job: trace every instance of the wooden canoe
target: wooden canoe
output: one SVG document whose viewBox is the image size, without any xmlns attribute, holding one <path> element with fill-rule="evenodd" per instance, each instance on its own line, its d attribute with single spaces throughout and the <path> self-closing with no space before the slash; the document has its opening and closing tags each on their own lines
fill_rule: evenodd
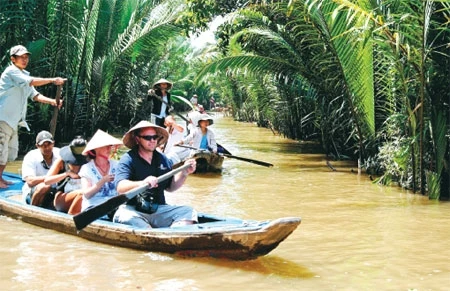
<svg viewBox="0 0 450 291">
<path fill-rule="evenodd" d="M 81 231 L 77 232 L 71 215 L 25 204 L 20 200 L 21 190 L 23 183 L 18 175 L 8 173 L 4 173 L 5 178 L 14 182 L 9 188 L 0 190 L 0 214 L 16 218 L 31 224 L 84 238 L 93 241 L 117 246 L 150 251 L 168 253 L 191 257 L 204 257 L 204 256 L 237 260 L 250 260 L 267 254 L 275 248 L 293 232 L 301 222 L 301 218 L 293 217 L 281 218 L 273 220 L 263 221 L 245 220 L 234 218 L 222 218 L 206 214 L 199 214 L 199 224 L 174 228 L 140 229 L 104 220 L 96 220 Z"/>
<path fill-rule="evenodd" d="M 224 159 L 224 156 L 208 151 L 198 150 L 188 158 L 195 158 L 197 163 L 195 173 L 209 173 L 213 172 L 219 173 L 222 171 L 222 167 Z M 173 166 L 174 169 L 184 164 L 185 161 L 181 161 L 183 162 L 178 163 Z"/>
</svg>

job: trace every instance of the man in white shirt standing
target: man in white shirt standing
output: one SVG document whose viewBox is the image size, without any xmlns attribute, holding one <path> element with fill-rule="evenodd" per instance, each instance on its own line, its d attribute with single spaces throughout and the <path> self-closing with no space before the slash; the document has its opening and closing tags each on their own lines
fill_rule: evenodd
<svg viewBox="0 0 450 291">
<path fill-rule="evenodd" d="M 30 53 L 27 48 L 21 45 L 17 45 L 10 49 L 10 57 L 12 64 L 5 69 L 0 78 L 0 188 L 7 188 L 12 182 L 3 179 L 3 173 L 8 161 L 13 161 L 17 158 L 19 145 L 18 138 L 18 127 L 21 126 L 29 129 L 26 119 L 27 107 L 28 99 L 42 103 L 60 107 L 63 105 L 61 101 L 58 105 L 55 99 L 49 98 L 40 94 L 34 87 L 50 84 L 60 85 L 64 84 L 65 79 L 59 77 L 53 78 L 44 78 L 32 77 L 29 72 L 25 70 L 29 62 Z"/>
<path fill-rule="evenodd" d="M 52 164 L 59 156 L 59 148 L 54 147 L 54 139 L 50 132 L 46 131 L 40 131 L 36 138 L 36 146 L 37 148 L 30 151 L 24 157 L 22 165 L 22 178 L 25 182 L 25 183 L 22 189 L 22 193 L 23 201 L 28 204 L 45 207 L 47 208 L 51 207 L 53 201 L 52 197 L 45 198 L 54 190 L 51 185 L 46 185 L 44 182 L 45 177 Z"/>
</svg>

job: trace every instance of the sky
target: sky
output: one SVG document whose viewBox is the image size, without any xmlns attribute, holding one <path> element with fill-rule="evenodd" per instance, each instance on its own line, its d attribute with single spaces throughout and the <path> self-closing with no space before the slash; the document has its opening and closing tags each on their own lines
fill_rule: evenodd
<svg viewBox="0 0 450 291">
<path fill-rule="evenodd" d="M 225 20 L 222 16 L 217 16 L 209 25 L 209 29 L 201 33 L 200 34 L 199 36 L 195 36 L 191 38 L 191 44 L 194 48 L 195 49 L 201 49 L 207 45 L 208 44 L 215 44 L 216 42 L 214 35 L 214 31 L 216 30 L 218 26 L 222 24 Z"/>
</svg>

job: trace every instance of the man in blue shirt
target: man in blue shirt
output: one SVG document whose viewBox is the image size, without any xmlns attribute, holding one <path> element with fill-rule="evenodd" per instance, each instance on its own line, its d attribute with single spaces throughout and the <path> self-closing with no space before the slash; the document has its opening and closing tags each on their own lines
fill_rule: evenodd
<svg viewBox="0 0 450 291">
<path fill-rule="evenodd" d="M 18 125 L 30 129 L 26 122 L 27 104 L 29 99 L 38 102 L 55 106 L 62 107 L 62 101 L 58 105 L 55 99 L 48 98 L 40 94 L 34 87 L 50 84 L 60 85 L 64 84 L 65 79 L 59 77 L 55 78 L 44 78 L 32 77 L 29 72 L 25 70 L 29 62 L 30 53 L 27 48 L 21 45 L 17 45 L 10 49 L 10 57 L 12 64 L 5 69 L 0 78 L 0 188 L 7 188 L 10 182 L 3 178 L 3 172 L 8 161 L 13 161 L 17 158 L 18 152 Z"/>
<path fill-rule="evenodd" d="M 192 207 L 171 205 L 166 204 L 164 192 L 166 190 L 171 192 L 180 188 L 186 180 L 187 176 L 195 171 L 196 161 L 192 159 L 185 161 L 191 166 L 166 180 L 158 183 L 157 178 L 171 170 L 171 163 L 167 157 L 162 153 L 156 150 L 158 146 L 165 143 L 169 137 L 167 131 L 163 128 L 147 121 L 141 121 L 127 132 L 123 138 L 123 144 L 132 150 L 121 156 L 116 172 L 115 180 L 117 192 L 121 194 L 148 183 L 148 190 L 132 199 L 125 205 L 121 205 L 114 215 L 113 221 L 138 227 L 143 228 L 171 227 L 192 224 L 198 222 L 197 213 Z"/>
</svg>

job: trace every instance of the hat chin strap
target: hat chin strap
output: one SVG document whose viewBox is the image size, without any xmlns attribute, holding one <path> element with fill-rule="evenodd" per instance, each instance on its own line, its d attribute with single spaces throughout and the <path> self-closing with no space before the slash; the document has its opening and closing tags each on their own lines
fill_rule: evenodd
<svg viewBox="0 0 450 291">
<path fill-rule="evenodd" d="M 97 154 L 96 157 L 102 158 L 106 160 L 110 159 L 109 158 L 109 156 L 101 154 Z"/>
</svg>

